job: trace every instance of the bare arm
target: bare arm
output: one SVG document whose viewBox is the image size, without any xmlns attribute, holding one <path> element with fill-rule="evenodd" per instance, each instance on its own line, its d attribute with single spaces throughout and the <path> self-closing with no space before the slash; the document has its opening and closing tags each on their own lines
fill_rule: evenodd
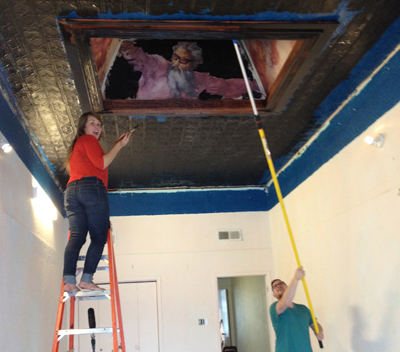
<svg viewBox="0 0 400 352">
<path fill-rule="evenodd" d="M 284 292 L 282 296 L 279 300 L 276 306 L 276 309 L 278 316 L 284 312 L 288 307 L 293 307 L 293 301 L 296 291 L 298 283 L 301 278 L 305 276 L 305 272 L 303 268 L 301 267 L 297 268 L 295 274 L 293 278 Z"/>
<path fill-rule="evenodd" d="M 108 167 L 122 148 L 122 147 L 126 146 L 129 141 L 131 132 L 126 132 L 128 133 L 125 133 L 123 138 L 113 146 L 113 147 L 110 151 L 103 155 L 104 164 L 103 166 L 103 170 Z"/>
<path fill-rule="evenodd" d="M 121 44 L 118 55 L 123 57 L 127 60 L 130 60 L 137 49 L 134 42 L 126 40 L 124 40 Z"/>
<path fill-rule="evenodd" d="M 314 324 L 311 324 L 310 327 L 314 332 L 314 333 L 318 340 L 322 341 L 324 338 L 323 330 L 322 326 L 318 323 L 317 323 L 318 325 L 319 333 L 317 334 L 316 335 L 315 328 Z"/>
</svg>

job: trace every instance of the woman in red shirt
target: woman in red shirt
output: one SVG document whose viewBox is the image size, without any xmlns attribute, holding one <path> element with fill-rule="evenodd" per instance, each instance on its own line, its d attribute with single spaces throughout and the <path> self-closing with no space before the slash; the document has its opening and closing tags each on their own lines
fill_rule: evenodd
<svg viewBox="0 0 400 352">
<path fill-rule="evenodd" d="M 69 173 L 70 177 L 65 194 L 65 209 L 69 223 L 70 237 L 65 250 L 63 275 L 65 292 L 77 291 L 81 289 L 103 290 L 92 281 L 107 240 L 107 236 L 110 226 L 107 190 L 108 180 L 108 167 L 120 150 L 129 142 L 130 132 L 125 133 L 122 139 L 116 143 L 108 153 L 104 153 L 99 143 L 102 129 L 102 123 L 101 116 L 92 112 L 86 112 L 80 117 L 76 135 L 70 147 L 64 166 Z M 87 232 L 89 232 L 91 241 L 86 257 L 82 277 L 78 287 L 76 284 L 76 268 L 80 250 L 86 240 Z"/>
</svg>

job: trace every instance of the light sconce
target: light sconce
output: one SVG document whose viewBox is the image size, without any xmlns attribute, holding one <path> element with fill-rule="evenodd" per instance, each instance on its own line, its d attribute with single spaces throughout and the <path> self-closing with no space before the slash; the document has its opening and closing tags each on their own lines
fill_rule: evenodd
<svg viewBox="0 0 400 352">
<path fill-rule="evenodd" d="M 384 138 L 383 134 L 379 134 L 376 138 L 370 137 L 372 136 L 368 136 L 363 140 L 368 144 L 373 145 L 379 148 L 381 148 L 383 146 L 384 142 Z"/>
<path fill-rule="evenodd" d="M 11 145 L 9 143 L 1 141 L 0 144 L 1 147 L 5 153 L 9 153 L 12 149 Z"/>
<path fill-rule="evenodd" d="M 9 153 L 12 149 L 11 145 L 10 145 L 0 130 L 0 147 L 5 153 Z"/>
</svg>

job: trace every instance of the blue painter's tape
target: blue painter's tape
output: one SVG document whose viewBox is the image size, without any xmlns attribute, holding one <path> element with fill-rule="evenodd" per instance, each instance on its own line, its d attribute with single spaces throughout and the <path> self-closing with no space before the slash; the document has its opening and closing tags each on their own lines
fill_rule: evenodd
<svg viewBox="0 0 400 352">
<path fill-rule="evenodd" d="M 165 116 L 128 116 L 129 118 L 138 119 L 145 119 L 154 118 L 156 119 L 158 123 L 164 123 L 166 121 L 167 117 Z"/>
<path fill-rule="evenodd" d="M 107 14 L 99 14 L 97 18 L 104 19 L 137 20 L 182 20 L 189 21 L 187 20 L 200 21 L 333 21 L 338 20 L 338 16 L 334 14 L 299 14 L 287 12 L 279 12 L 268 11 L 251 15 L 208 15 L 203 11 L 198 14 L 189 13 L 189 14 L 180 11 L 174 14 L 150 15 L 143 13 L 127 13 L 127 12 L 116 14 L 112 14 L 110 10 Z M 74 10 L 72 16 L 67 18 L 77 18 Z"/>
<path fill-rule="evenodd" d="M 220 21 L 339 21 L 341 24 L 337 30 L 335 36 L 343 31 L 348 23 L 353 19 L 356 14 L 362 11 L 349 11 L 347 7 L 348 0 L 343 0 L 339 5 L 336 10 L 331 13 L 312 13 L 302 14 L 287 12 L 281 12 L 267 11 L 250 15 L 208 15 L 212 12 L 209 8 L 201 10 L 198 14 L 188 13 L 180 11 L 174 14 L 163 14 L 154 16 L 142 12 L 132 13 L 122 12 L 124 13 L 113 14 L 109 9 L 107 13 L 102 13 L 95 17 L 85 17 L 89 18 L 124 20 L 167 20 Z M 82 17 L 78 16 L 74 9 L 69 15 L 57 17 L 61 18 L 77 19 Z"/>
<path fill-rule="evenodd" d="M 109 199 L 111 216 L 152 215 L 193 214 L 236 212 L 245 212 L 266 211 L 268 207 L 267 201 L 268 199 L 264 189 L 256 190 L 213 190 L 207 191 L 203 190 L 195 191 L 165 192 L 121 192 L 109 192 Z"/>
<path fill-rule="evenodd" d="M 211 12 L 211 10 L 207 8 L 208 9 L 201 10 L 199 13 L 199 14 L 204 15 L 205 15 Z"/>
</svg>

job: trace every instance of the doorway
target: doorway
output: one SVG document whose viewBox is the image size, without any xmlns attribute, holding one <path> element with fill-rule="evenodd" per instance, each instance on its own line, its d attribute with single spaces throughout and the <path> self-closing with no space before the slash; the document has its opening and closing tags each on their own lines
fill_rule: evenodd
<svg viewBox="0 0 400 352">
<path fill-rule="evenodd" d="M 236 346 L 238 352 L 266 351 L 267 352 L 271 351 L 270 346 L 270 342 L 268 320 L 268 311 L 267 296 L 265 282 L 265 276 L 260 275 L 258 276 L 252 276 L 230 277 L 218 278 L 218 291 L 220 322 L 221 350 L 225 347 L 232 346 Z"/>
</svg>

